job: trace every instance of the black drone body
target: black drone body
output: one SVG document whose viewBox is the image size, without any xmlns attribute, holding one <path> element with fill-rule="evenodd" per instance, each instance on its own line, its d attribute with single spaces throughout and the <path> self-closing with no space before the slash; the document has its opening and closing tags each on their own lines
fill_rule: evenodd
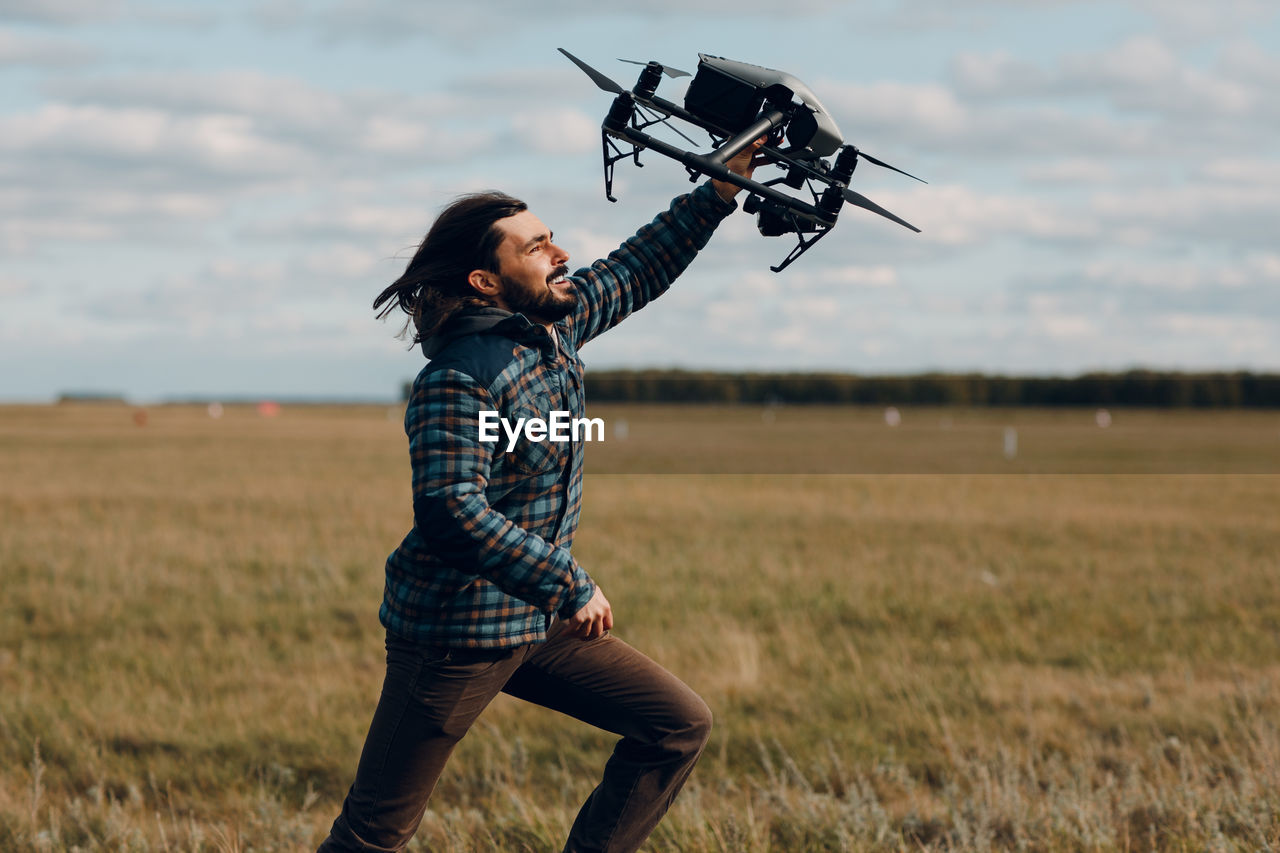
<svg viewBox="0 0 1280 853">
<path fill-rule="evenodd" d="M 764 236 L 795 234 L 799 243 L 773 271 L 780 272 L 834 227 L 845 202 L 867 209 L 919 233 L 919 229 L 848 187 L 859 158 L 919 180 L 845 143 L 838 126 L 808 87 L 787 73 L 700 53 L 698 70 L 686 92 L 684 107 L 655 95 L 663 74 L 674 77 L 691 75 L 655 62 L 635 63 L 644 67 L 634 88 L 630 92 L 562 48 L 561 52 L 583 70 L 600 88 L 616 96 L 602 126 L 606 198 L 612 201 L 613 168 L 618 161 L 631 157 L 638 166 L 640 151 L 648 149 L 681 162 L 694 180 L 703 174 L 749 191 L 743 210 L 757 215 L 758 228 Z M 726 163 L 762 136 L 768 139 L 756 156 L 786 171 L 785 176 L 760 182 L 728 170 Z M 704 154 L 680 149 L 645 132 L 654 124 L 664 123 L 692 145 L 698 145 L 667 120 L 678 119 L 694 125 L 709 134 L 713 150 Z M 810 200 L 783 191 L 777 187 L 809 191 Z M 631 144 L 630 150 L 621 150 L 616 140 Z M 819 193 L 814 184 L 825 186 Z"/>
</svg>

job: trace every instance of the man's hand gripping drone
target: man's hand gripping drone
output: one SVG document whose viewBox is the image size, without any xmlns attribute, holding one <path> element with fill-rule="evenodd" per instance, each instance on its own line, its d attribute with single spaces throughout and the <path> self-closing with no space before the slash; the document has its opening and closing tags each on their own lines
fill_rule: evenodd
<svg viewBox="0 0 1280 853">
<path fill-rule="evenodd" d="M 611 202 L 614 164 L 629 157 L 640 167 L 639 153 L 646 147 L 682 163 L 694 181 L 702 174 L 749 191 L 743 210 L 756 214 L 761 235 L 797 234 L 798 244 L 773 271 L 780 272 L 833 228 L 845 202 L 867 209 L 919 233 L 919 229 L 847 186 L 859 159 L 920 179 L 847 145 L 834 121 L 809 89 L 789 74 L 740 62 L 701 54 L 698 69 L 686 93 L 684 108 L 654 94 L 663 74 L 674 77 L 691 75 L 655 62 L 635 63 L 645 66 L 631 92 L 561 48 L 560 52 L 582 69 L 602 90 L 616 95 L 602 128 L 606 196 Z M 768 140 L 756 157 L 787 171 L 784 176 L 760 183 L 730 171 L 725 164 L 763 135 Z M 714 150 L 705 154 L 685 151 L 645 132 L 653 125 L 662 122 L 694 146 L 698 144 L 669 122 L 672 117 L 700 127 L 709 134 Z M 812 202 L 779 190 L 778 186 L 809 190 Z M 614 140 L 629 142 L 632 150 L 623 151 Z M 814 183 L 825 185 L 820 193 Z"/>
</svg>

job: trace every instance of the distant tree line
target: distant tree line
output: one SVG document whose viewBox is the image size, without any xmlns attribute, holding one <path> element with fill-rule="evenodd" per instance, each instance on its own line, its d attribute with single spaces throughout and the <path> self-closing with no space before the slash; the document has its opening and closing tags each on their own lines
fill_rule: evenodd
<svg viewBox="0 0 1280 853">
<path fill-rule="evenodd" d="M 836 373 L 725 373 L 676 370 L 586 371 L 586 398 L 592 402 L 763 404 L 829 404 L 979 406 L 1111 406 L 1209 408 L 1280 408 L 1280 374 L 1241 372 L 1180 373 L 1135 370 L 1121 373 L 1089 373 L 1072 377 L 1027 377 L 974 374 L 931 373 L 897 376 L 865 376 Z"/>
<path fill-rule="evenodd" d="M 82 391 L 62 392 L 55 401 L 59 404 L 83 403 L 123 405 L 127 402 L 123 394 L 112 392 Z"/>
</svg>

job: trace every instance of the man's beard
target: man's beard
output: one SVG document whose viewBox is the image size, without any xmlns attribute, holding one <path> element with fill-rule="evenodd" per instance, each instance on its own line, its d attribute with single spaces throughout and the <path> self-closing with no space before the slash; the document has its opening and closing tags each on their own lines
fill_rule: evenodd
<svg viewBox="0 0 1280 853">
<path fill-rule="evenodd" d="M 519 284 L 508 278 L 500 276 L 503 300 L 511 312 L 523 314 L 532 321 L 544 323 L 551 323 L 569 315 L 577 305 L 578 297 L 576 290 L 572 289 L 562 294 L 558 294 L 549 288 L 530 292 L 523 289 Z M 560 266 L 547 279 L 547 283 L 561 275 L 568 275 L 568 266 Z"/>
</svg>

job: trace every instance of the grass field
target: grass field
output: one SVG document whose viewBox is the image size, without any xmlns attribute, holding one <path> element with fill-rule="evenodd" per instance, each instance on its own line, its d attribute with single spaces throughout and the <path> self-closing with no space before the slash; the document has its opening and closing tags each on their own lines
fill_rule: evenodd
<svg viewBox="0 0 1280 853">
<path fill-rule="evenodd" d="M 711 743 L 690 784 L 648 846 L 651 851 L 1036 850 L 1255 850 L 1280 848 L 1280 475 L 1280 451 L 1280 414 L 1116 412 L 1113 427 L 1100 431 L 1091 412 L 906 411 L 894 430 L 877 410 L 612 409 L 592 413 L 628 423 L 627 439 L 593 446 L 576 554 L 614 602 L 617 634 L 657 658 L 701 692 L 717 716 Z M 274 419 L 234 406 L 216 421 L 198 407 L 153 407 L 143 427 L 121 406 L 0 407 L 0 850 L 308 850 L 321 840 L 349 783 L 382 677 L 382 632 L 376 618 L 383 559 L 411 524 L 407 459 L 398 413 L 378 407 L 287 407 Z M 456 752 L 413 848 L 437 851 L 555 851 L 609 752 L 609 737 L 501 696 Z M 1003 455 L 1004 429 L 1018 429 L 1018 455 Z"/>
</svg>

